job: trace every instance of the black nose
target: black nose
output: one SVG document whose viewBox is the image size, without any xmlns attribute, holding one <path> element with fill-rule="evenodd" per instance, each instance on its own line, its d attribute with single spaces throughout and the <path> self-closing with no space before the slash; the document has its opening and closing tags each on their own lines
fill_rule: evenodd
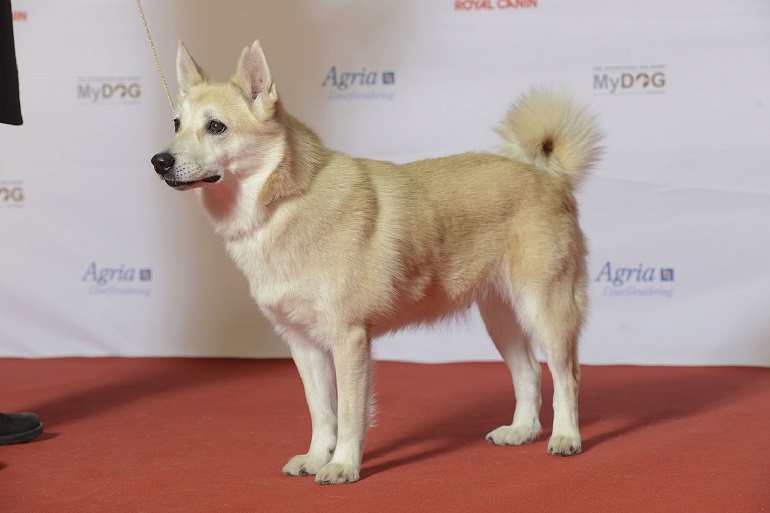
<svg viewBox="0 0 770 513">
<path fill-rule="evenodd" d="M 155 170 L 159 175 L 163 176 L 169 173 L 173 167 L 175 160 L 171 154 L 167 153 L 158 153 L 152 157 L 151 162 Z"/>
</svg>

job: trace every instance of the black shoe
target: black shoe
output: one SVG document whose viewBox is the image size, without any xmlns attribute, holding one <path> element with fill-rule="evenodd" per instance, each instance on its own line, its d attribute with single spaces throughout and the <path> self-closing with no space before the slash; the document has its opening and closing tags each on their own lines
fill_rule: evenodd
<svg viewBox="0 0 770 513">
<path fill-rule="evenodd" d="M 28 413 L 6 414 L 0 413 L 0 445 L 5 445 L 25 442 L 33 439 L 39 436 L 43 431 L 43 426 L 36 415 L 32 413 Z"/>
</svg>

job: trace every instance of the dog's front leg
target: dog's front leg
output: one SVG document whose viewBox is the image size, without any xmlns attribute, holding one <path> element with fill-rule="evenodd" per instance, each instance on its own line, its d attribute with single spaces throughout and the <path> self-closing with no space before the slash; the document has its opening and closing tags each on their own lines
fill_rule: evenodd
<svg viewBox="0 0 770 513">
<path fill-rule="evenodd" d="M 337 381 L 338 403 L 338 432 L 337 445 L 332 460 L 317 473 L 316 481 L 321 484 L 336 484 L 354 482 L 359 479 L 362 456 L 371 403 L 371 363 L 370 340 L 364 327 L 355 327 L 336 340 L 333 347 L 333 352 Z"/>
<path fill-rule="evenodd" d="M 322 349 L 312 342 L 289 334 L 286 339 L 303 383 L 308 407 L 311 415 L 312 433 L 310 448 L 306 454 L 294 456 L 283 468 L 284 473 L 290 475 L 314 475 L 330 461 L 336 445 L 337 431 L 336 399 L 334 365 L 330 352 Z"/>
</svg>

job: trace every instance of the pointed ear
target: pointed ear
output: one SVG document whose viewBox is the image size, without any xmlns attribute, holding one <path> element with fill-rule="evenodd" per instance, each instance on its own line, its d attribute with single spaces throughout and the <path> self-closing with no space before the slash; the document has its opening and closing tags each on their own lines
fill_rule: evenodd
<svg viewBox="0 0 770 513">
<path fill-rule="evenodd" d="M 194 86 L 207 80 L 208 78 L 205 73 L 190 55 L 181 39 L 178 43 L 178 48 L 176 61 L 177 73 L 177 79 L 181 95 L 185 94 Z"/>
<path fill-rule="evenodd" d="M 277 98 L 277 91 L 272 79 L 271 73 L 259 41 L 255 41 L 251 47 L 244 48 L 241 54 L 233 81 L 241 88 L 245 96 L 253 101 L 255 107 L 263 114 L 267 114 L 273 107 Z"/>
</svg>

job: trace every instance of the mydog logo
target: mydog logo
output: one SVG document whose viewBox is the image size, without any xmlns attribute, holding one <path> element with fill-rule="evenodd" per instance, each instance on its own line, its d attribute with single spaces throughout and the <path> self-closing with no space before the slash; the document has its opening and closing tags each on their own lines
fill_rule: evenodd
<svg viewBox="0 0 770 513">
<path fill-rule="evenodd" d="M 122 263 L 118 266 L 99 266 L 96 261 L 92 261 L 87 267 L 80 281 L 89 285 L 88 291 L 89 295 L 108 296 L 132 296 L 139 295 L 149 297 L 151 290 L 148 285 L 152 280 L 152 270 L 148 268 L 138 268 L 127 266 Z M 141 286 L 137 286 L 137 282 L 142 282 Z"/>
<path fill-rule="evenodd" d="M 0 206 L 15 207 L 20 207 L 24 205 L 25 196 L 23 184 L 21 181 L 0 181 Z"/>
<path fill-rule="evenodd" d="M 12 13 L 12 21 L 15 22 L 24 22 L 28 21 L 28 11 L 24 10 L 13 10 Z"/>
<path fill-rule="evenodd" d="M 134 104 L 139 103 L 141 96 L 141 82 L 140 77 L 79 77 L 77 84 L 77 97 L 80 102 L 84 104 L 100 104 L 111 103 Z"/>
<path fill-rule="evenodd" d="M 393 100 L 395 93 L 393 89 L 396 83 L 396 75 L 394 71 L 382 71 L 370 70 L 365 67 L 354 71 L 338 70 L 337 66 L 331 66 L 327 72 L 321 84 L 322 88 L 330 89 L 329 100 Z"/>
<path fill-rule="evenodd" d="M 602 94 L 660 94 L 665 93 L 667 78 L 665 65 L 643 65 L 641 66 L 612 66 L 594 67 L 593 86 L 595 92 Z"/>
<path fill-rule="evenodd" d="M 607 260 L 602 266 L 593 281 L 604 285 L 604 296 L 617 297 L 666 297 L 671 298 L 673 294 L 674 269 L 669 267 L 659 268 L 642 264 L 632 267 L 618 266 Z"/>
<path fill-rule="evenodd" d="M 525 8 L 535 8 L 539 6 L 537 0 L 454 0 L 454 10 L 458 11 L 507 10 Z"/>
</svg>

